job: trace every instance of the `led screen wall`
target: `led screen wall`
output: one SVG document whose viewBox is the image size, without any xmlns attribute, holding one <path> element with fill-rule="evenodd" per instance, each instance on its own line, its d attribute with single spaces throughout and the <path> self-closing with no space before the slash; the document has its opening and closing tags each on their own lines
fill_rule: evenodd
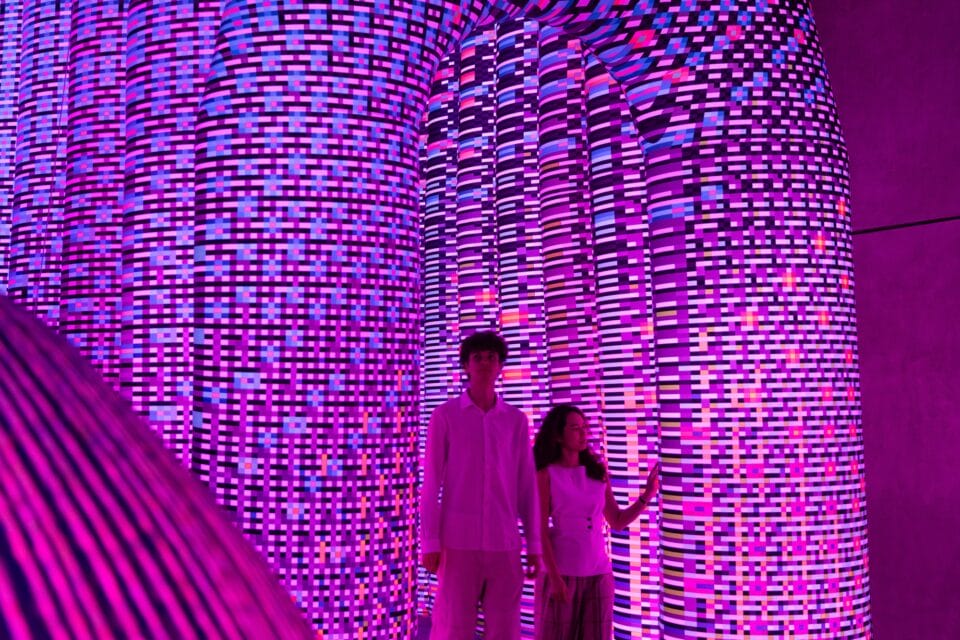
<svg viewBox="0 0 960 640">
<path fill-rule="evenodd" d="M 424 233 L 424 337 L 422 436 L 431 410 L 461 387 L 456 356 L 460 336 L 481 328 L 497 327 L 509 341 L 510 355 L 502 386 L 505 397 L 528 414 L 535 427 L 552 402 L 577 402 L 591 417 L 596 444 L 605 450 L 621 500 L 638 495 L 640 478 L 656 458 L 657 437 L 652 328 L 647 287 L 643 187 L 639 141 L 619 90 L 595 57 L 584 54 L 577 40 L 531 21 L 507 21 L 470 37 L 440 67 L 429 104 L 422 146 Z M 616 624 L 621 637 L 658 637 L 660 569 L 656 518 L 648 510 L 632 528 L 632 535 L 616 535 L 611 542 L 617 581 Z M 532 592 L 528 589 L 523 618 L 527 629 L 533 628 Z M 421 611 L 430 610 L 432 589 L 421 590 Z"/>
<path fill-rule="evenodd" d="M 536 419 L 551 400 L 574 399 L 590 412 L 622 495 L 636 495 L 638 476 L 656 451 L 664 463 L 659 510 L 611 543 L 618 585 L 616 624 L 621 637 L 867 637 L 869 613 L 846 158 L 809 7 L 801 1 L 475 4 L 137 1 L 26 2 L 4 4 L 3 53 L 20 71 L 3 75 L 1 136 L 5 187 L 2 233 L 8 293 L 70 338 L 149 421 L 181 461 L 203 479 L 270 563 L 309 619 L 328 637 L 406 637 L 430 592 L 415 570 L 416 500 L 421 416 L 460 385 L 451 364 L 457 340 L 477 327 L 499 326 L 515 348 L 503 392 Z"/>
</svg>

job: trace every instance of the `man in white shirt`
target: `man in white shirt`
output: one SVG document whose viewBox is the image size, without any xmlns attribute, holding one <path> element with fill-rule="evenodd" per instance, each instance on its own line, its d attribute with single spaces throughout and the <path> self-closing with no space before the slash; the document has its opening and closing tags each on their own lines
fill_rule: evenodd
<svg viewBox="0 0 960 640">
<path fill-rule="evenodd" d="M 506 343 L 492 330 L 473 334 L 461 343 L 460 362 L 468 378 L 467 391 L 439 406 L 431 416 L 428 434 L 421 505 L 421 539 L 424 568 L 438 574 L 439 586 L 432 618 L 431 640 L 474 640 L 478 600 L 483 608 L 486 640 L 514 640 L 520 638 L 520 600 L 524 577 L 521 561 L 521 541 L 517 524 L 518 517 L 522 520 L 527 546 L 526 576 L 535 577 L 541 552 L 536 475 L 530 444 L 527 416 L 498 397 L 494 389 L 507 355 Z"/>
</svg>

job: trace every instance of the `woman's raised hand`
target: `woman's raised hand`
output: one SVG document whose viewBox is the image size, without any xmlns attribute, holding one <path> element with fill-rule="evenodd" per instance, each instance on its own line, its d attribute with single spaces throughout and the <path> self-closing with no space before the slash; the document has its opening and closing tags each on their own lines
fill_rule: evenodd
<svg viewBox="0 0 960 640">
<path fill-rule="evenodd" d="M 658 461 L 652 468 L 648 474 L 643 495 L 643 499 L 645 503 L 649 503 L 658 492 L 660 483 L 659 477 L 661 466 Z"/>
</svg>

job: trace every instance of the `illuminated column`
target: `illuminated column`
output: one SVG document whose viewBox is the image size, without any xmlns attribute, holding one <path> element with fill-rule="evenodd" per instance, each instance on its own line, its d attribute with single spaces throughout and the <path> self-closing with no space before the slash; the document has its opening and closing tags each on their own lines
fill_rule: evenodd
<svg viewBox="0 0 960 640">
<path fill-rule="evenodd" d="M 65 340 L 27 313 L 0 296 L 0 516 L 3 550 L 0 560 L 0 592 L 3 598 L 2 635 L 13 638 L 204 638 L 214 640 L 244 637 L 301 640 L 315 637 L 270 573 L 264 561 L 226 520 L 205 491 L 164 451 L 156 437 Z"/>
<path fill-rule="evenodd" d="M 628 504 L 643 492 L 645 476 L 657 458 L 659 442 L 657 425 L 656 374 L 653 352 L 653 317 L 649 283 L 650 270 L 643 161 L 636 129 L 618 85 L 594 56 L 587 54 L 586 83 L 591 206 L 594 232 L 599 375 L 606 459 L 615 495 L 621 504 Z M 627 531 L 611 533 L 611 552 L 616 588 L 614 611 L 615 637 L 620 638 L 659 638 L 659 585 L 661 581 L 657 509 L 647 509 Z"/>
<path fill-rule="evenodd" d="M 71 16 L 65 189 L 63 197 L 63 266 L 60 328 L 115 388 L 119 386 L 120 329 L 121 207 L 123 189 L 124 117 L 124 70 L 123 55 L 126 23 L 122 2 L 115 0 L 72 0 Z"/>
<path fill-rule="evenodd" d="M 495 136 L 495 183 L 496 239 L 498 258 L 500 329 L 510 349 L 509 362 L 502 375 L 502 393 L 506 400 L 526 413 L 530 421 L 531 437 L 535 434 L 539 419 L 550 405 L 549 371 L 546 359 L 546 336 L 543 298 L 544 284 L 539 198 L 540 181 L 537 140 L 536 136 L 539 107 L 539 25 L 534 21 L 515 20 L 499 24 L 497 31 L 496 73 L 493 81 L 496 91 Z M 531 584 L 527 584 L 521 602 L 523 628 L 530 633 L 533 629 L 534 591 Z"/>
<path fill-rule="evenodd" d="M 457 234 L 456 238 L 458 270 L 457 281 L 460 315 L 460 329 L 463 337 L 481 329 L 496 329 L 498 324 L 499 292 L 494 180 L 494 167 L 496 156 L 494 145 L 494 117 L 495 99 L 493 82 L 496 33 L 492 27 L 467 37 L 461 44 L 459 99 L 457 184 Z"/>
<path fill-rule="evenodd" d="M 186 465 L 189 459 L 193 373 L 194 187 L 195 126 L 205 65 L 212 53 L 218 2 L 185 3 L 174 0 L 138 0 L 131 3 L 126 14 L 129 34 L 126 50 L 126 147 L 123 220 L 123 325 L 122 386 L 138 412 L 145 416 L 167 445 Z"/>
<path fill-rule="evenodd" d="M 27 0 L 22 3 L 22 24 L 14 174 L 10 239 L 8 294 L 50 325 L 56 327 L 60 318 L 60 297 L 62 238 L 64 157 L 66 148 L 63 117 L 67 80 L 67 43 L 69 38 L 70 4 L 53 0 Z"/>
<path fill-rule="evenodd" d="M 539 25 L 534 21 L 517 20 L 504 23 L 498 28 L 496 80 L 497 101 L 496 116 L 496 202 L 499 263 L 501 330 L 510 347 L 510 361 L 503 377 L 503 392 L 508 402 L 520 408 L 531 417 L 531 432 L 538 426 L 534 421 L 548 408 L 550 391 L 546 352 L 542 242 L 539 199 L 540 179 L 536 133 L 539 107 L 538 90 L 539 51 L 538 47 Z"/>
<path fill-rule="evenodd" d="M 457 240 L 457 201 L 459 94 L 459 50 L 443 59 L 437 71 L 426 111 L 421 147 L 421 234 L 423 246 L 420 309 L 422 336 L 420 395 L 420 426 L 417 443 L 417 453 L 425 451 L 429 420 L 433 410 L 440 404 L 461 391 L 458 351 L 460 339 L 460 317 L 458 301 Z M 419 615 L 428 615 L 432 609 L 437 581 L 436 576 L 419 567 L 417 579 L 419 585 L 417 609 Z M 417 492 L 422 487 L 423 469 L 421 465 L 418 474 Z"/>
<path fill-rule="evenodd" d="M 569 19 L 621 84 L 636 117 L 644 151 L 661 434 L 663 594 L 662 625 L 665 637 L 735 638 L 746 634 L 795 635 L 823 638 L 862 638 L 869 634 L 865 512 L 857 379 L 846 157 L 807 3 L 758 3 L 747 8 L 726 0 L 713 10 L 685 2 L 618 26 L 585 14 Z"/>
<path fill-rule="evenodd" d="M 583 61 L 579 42 L 554 27 L 544 27 L 540 34 L 540 104 L 539 117 L 540 217 L 542 230 L 544 274 L 544 306 L 552 402 L 572 402 L 579 405 L 592 420 L 599 415 L 599 399 L 596 384 L 596 327 L 594 286 L 593 241 L 586 153 Z"/>
<path fill-rule="evenodd" d="M 329 637 L 410 637 L 413 622 L 418 414 L 419 283 L 418 134 L 433 72 L 448 38 L 477 16 L 446 11 L 428 16 L 420 5 L 384 6 L 380 3 L 278 5 L 236 0 L 225 5 L 197 122 L 194 404 L 191 464 L 273 565 L 314 626 Z"/>
<path fill-rule="evenodd" d="M 10 240 L 10 229 L 12 209 L 12 192 L 14 181 L 18 95 L 20 80 L 21 26 L 22 1 L 6 3 L 3 14 L 0 18 L 0 294 L 6 294 L 8 285 Z"/>
</svg>

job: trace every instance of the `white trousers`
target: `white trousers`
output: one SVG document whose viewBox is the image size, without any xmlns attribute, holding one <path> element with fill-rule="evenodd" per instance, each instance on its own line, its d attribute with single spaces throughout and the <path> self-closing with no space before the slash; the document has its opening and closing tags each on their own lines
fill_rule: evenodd
<svg viewBox="0 0 960 640">
<path fill-rule="evenodd" d="M 474 640 L 477 620 L 477 604 L 482 607 L 485 623 L 484 640 L 518 640 L 520 636 L 520 602 L 524 578 L 520 550 L 499 552 L 468 550 L 443 549 L 438 575 L 438 591 L 432 615 L 430 640 Z"/>
</svg>

